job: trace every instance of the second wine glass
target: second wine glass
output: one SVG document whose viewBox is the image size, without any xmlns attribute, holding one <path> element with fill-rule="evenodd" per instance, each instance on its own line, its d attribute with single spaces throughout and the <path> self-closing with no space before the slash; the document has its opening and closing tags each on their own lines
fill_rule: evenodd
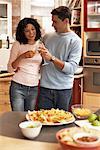
<svg viewBox="0 0 100 150">
<path fill-rule="evenodd" d="M 40 46 L 44 44 L 43 43 L 40 39 L 38 42 L 38 46 L 37 50 L 39 51 L 39 47 L 42 47 Z M 46 62 L 46 61 L 43 57 L 43 61 L 42 66 L 48 65 L 50 63 Z"/>
</svg>

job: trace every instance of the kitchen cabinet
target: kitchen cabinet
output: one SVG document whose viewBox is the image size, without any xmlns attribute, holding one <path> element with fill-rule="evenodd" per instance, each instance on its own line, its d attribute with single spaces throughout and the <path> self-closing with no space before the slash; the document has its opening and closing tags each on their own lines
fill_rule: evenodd
<svg viewBox="0 0 100 150">
<path fill-rule="evenodd" d="M 100 0 L 84 0 L 84 31 L 100 31 Z"/>
<path fill-rule="evenodd" d="M 83 100 L 84 98 L 83 105 L 87 107 L 87 106 L 93 109 L 91 110 L 95 110 L 94 111 L 98 109 L 99 107 L 100 109 L 100 93 L 94 93 L 84 92 L 83 95 Z"/>
<path fill-rule="evenodd" d="M 100 66 L 98 65 L 85 65 L 84 70 L 83 68 L 84 78 L 83 95 L 83 104 L 87 106 L 91 106 L 94 107 L 94 106 L 96 107 L 100 107 Z"/>
<path fill-rule="evenodd" d="M 3 37 L 4 39 L 6 35 L 6 38 L 8 35 L 11 39 L 12 35 L 12 5 L 11 1 L 6 1 L 0 0 L 0 36 L 1 40 Z"/>
<path fill-rule="evenodd" d="M 83 94 L 83 74 L 78 74 L 80 75 L 75 75 L 73 89 L 72 100 L 72 104 L 78 104 L 82 103 L 83 96 L 82 92 Z"/>
<path fill-rule="evenodd" d="M 0 78 L 0 112 L 4 112 L 9 111 L 11 110 L 9 98 L 9 89 L 11 78 L 12 77 L 7 77 L 3 78 Z"/>
<path fill-rule="evenodd" d="M 7 66 L 10 54 L 10 49 L 2 48 L 0 50 L 0 72 L 3 71 L 7 71 Z"/>
</svg>

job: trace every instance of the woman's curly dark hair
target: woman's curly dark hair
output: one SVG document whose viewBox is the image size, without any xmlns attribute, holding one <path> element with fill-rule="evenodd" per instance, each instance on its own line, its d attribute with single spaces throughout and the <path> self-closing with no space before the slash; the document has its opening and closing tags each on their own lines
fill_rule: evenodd
<svg viewBox="0 0 100 150">
<path fill-rule="evenodd" d="M 41 38 L 41 29 L 40 31 L 41 28 L 39 24 L 36 19 L 30 18 L 25 18 L 21 20 L 18 24 L 16 31 L 16 40 L 19 41 L 20 44 L 27 44 L 28 42 L 28 40 L 25 36 L 25 35 L 24 31 L 27 25 L 27 24 L 31 24 L 35 27 L 36 31 L 36 35 L 35 40 L 36 41 Z"/>
</svg>

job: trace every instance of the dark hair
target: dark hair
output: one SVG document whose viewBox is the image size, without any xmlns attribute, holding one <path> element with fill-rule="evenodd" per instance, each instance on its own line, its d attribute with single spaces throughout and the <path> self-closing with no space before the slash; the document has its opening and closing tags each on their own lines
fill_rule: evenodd
<svg viewBox="0 0 100 150">
<path fill-rule="evenodd" d="M 27 24 L 31 24 L 35 27 L 36 31 L 36 35 L 35 40 L 36 41 L 41 38 L 41 33 L 40 26 L 37 21 L 36 19 L 30 18 L 25 18 L 21 20 L 18 24 L 16 31 L 16 40 L 20 42 L 20 44 L 24 43 L 22 44 L 27 44 L 28 42 L 28 40 L 25 36 L 25 35 L 24 31 L 27 25 Z"/>
<path fill-rule="evenodd" d="M 53 15 L 57 15 L 59 19 L 60 18 L 62 21 L 66 18 L 70 19 L 69 20 L 69 23 L 71 23 L 71 11 L 68 7 L 64 6 L 59 6 L 59 7 L 52 10 L 51 14 Z"/>
</svg>

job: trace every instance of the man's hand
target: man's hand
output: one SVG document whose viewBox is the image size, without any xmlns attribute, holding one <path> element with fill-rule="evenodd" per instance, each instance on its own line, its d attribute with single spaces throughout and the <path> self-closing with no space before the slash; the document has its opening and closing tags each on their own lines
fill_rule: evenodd
<svg viewBox="0 0 100 150">
<path fill-rule="evenodd" d="M 47 48 L 43 47 L 40 47 L 39 50 L 39 52 L 44 59 L 50 61 L 52 57 L 51 53 L 49 52 Z"/>
</svg>

